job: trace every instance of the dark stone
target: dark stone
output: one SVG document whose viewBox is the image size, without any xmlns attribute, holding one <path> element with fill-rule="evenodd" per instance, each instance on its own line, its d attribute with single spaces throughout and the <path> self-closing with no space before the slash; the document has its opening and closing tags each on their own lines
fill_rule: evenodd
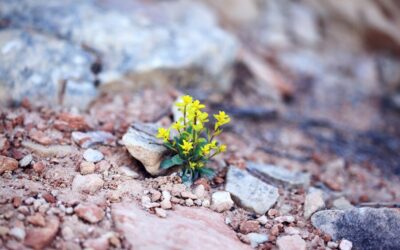
<svg viewBox="0 0 400 250">
<path fill-rule="evenodd" d="M 344 210 L 327 210 L 318 212 L 313 215 L 311 219 L 312 223 L 315 227 L 332 236 L 333 240 L 339 240 L 344 238 L 351 241 L 353 243 L 354 249 L 372 250 L 381 249 L 386 249 L 390 250 L 395 249 L 400 249 L 400 213 L 398 210 L 383 208 L 379 209 L 373 208 L 354 208 L 356 209 Z"/>
</svg>

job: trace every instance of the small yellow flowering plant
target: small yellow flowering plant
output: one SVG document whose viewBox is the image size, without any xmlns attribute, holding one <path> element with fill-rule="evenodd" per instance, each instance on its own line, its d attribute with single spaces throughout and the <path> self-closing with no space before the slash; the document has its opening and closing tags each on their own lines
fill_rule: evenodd
<svg viewBox="0 0 400 250">
<path fill-rule="evenodd" d="M 201 177 L 213 178 L 215 172 L 210 168 L 205 167 L 211 158 L 227 150 L 226 145 L 218 143 L 214 138 L 222 133 L 222 126 L 230 122 L 230 118 L 225 112 L 221 111 L 213 116 L 216 121 L 214 126 L 211 130 L 205 126 L 209 121 L 209 116 L 207 112 L 203 112 L 205 105 L 201 103 L 197 100 L 193 100 L 191 96 L 185 95 L 176 104 L 182 116 L 167 129 L 163 128 L 159 128 L 157 138 L 162 139 L 164 144 L 171 152 L 170 156 L 161 162 L 161 169 L 167 169 L 177 165 L 181 166 L 181 175 L 183 182 L 190 183 Z"/>
</svg>

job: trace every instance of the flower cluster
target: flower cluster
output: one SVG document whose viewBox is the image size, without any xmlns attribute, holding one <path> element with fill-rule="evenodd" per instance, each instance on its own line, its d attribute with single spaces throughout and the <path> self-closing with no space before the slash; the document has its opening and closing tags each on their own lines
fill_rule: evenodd
<svg viewBox="0 0 400 250">
<path fill-rule="evenodd" d="M 207 162 L 213 157 L 218 154 L 226 151 L 227 147 L 223 144 L 219 144 L 214 138 L 222 133 L 222 126 L 230 122 L 230 118 L 225 112 L 221 111 L 214 115 L 216 122 L 212 131 L 206 125 L 209 121 L 209 117 L 208 113 L 203 111 L 205 109 L 205 105 L 196 100 L 187 95 L 182 97 L 176 105 L 182 116 L 167 129 L 162 127 L 158 131 L 157 137 L 163 140 L 164 144 L 171 152 L 171 156 L 164 160 L 161 164 L 161 168 L 166 169 L 178 165 L 182 167 L 181 175 L 184 182 L 191 182 L 202 176 L 208 177 L 212 177 L 214 173 L 212 169 L 206 167 Z"/>
</svg>

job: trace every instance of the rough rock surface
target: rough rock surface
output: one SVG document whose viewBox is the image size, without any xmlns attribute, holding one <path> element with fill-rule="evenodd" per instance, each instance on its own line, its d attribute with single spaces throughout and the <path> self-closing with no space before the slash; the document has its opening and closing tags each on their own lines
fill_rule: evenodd
<svg viewBox="0 0 400 250">
<path fill-rule="evenodd" d="M 160 169 L 160 164 L 166 151 L 166 149 L 154 136 L 157 132 L 156 128 L 152 125 L 142 124 L 134 124 L 129 128 L 128 132 L 124 135 L 122 139 L 123 143 L 126 147 L 131 155 L 136 159 L 142 163 L 146 170 L 148 172 L 153 175 L 159 175 L 165 172 L 164 170 Z"/>
<path fill-rule="evenodd" d="M 259 214 L 265 214 L 276 202 L 279 196 L 277 187 L 272 186 L 267 184 L 253 176 L 246 171 L 230 165 L 227 175 L 227 180 L 225 188 L 226 191 L 230 192 L 233 197 L 238 201 L 240 205 L 248 209 L 250 209 Z"/>
<path fill-rule="evenodd" d="M 310 181 L 310 174 L 308 173 L 296 172 L 290 171 L 282 167 L 278 167 L 273 165 L 265 164 L 259 164 L 252 162 L 247 162 L 247 166 L 250 171 L 261 178 L 269 182 L 287 187 L 304 187 L 309 185 Z"/>
<path fill-rule="evenodd" d="M 93 1 L 58 1 L 50 4 L 45 0 L 34 1 L 24 0 L 17 3 L 13 1 L 2 1 L 0 15 L 10 20 L 10 26 L 28 28 L 39 31 L 53 37 L 59 37 L 72 44 L 83 45 L 91 52 L 96 51 L 96 56 L 101 63 L 98 76 L 102 82 L 113 82 L 127 76 L 136 77 L 135 85 L 152 83 L 158 85 L 175 76 L 185 76 L 189 81 L 183 81 L 179 84 L 186 84 L 205 76 L 220 80 L 218 81 L 204 81 L 205 84 L 215 82 L 229 82 L 223 80 L 226 76 L 226 69 L 233 61 L 237 52 L 237 43 L 233 37 L 218 27 L 214 16 L 204 5 L 193 2 L 184 2 L 156 3 L 144 5 L 138 1 L 134 1 L 131 8 L 127 12 L 114 8 L 104 8 Z M 89 70 L 90 64 L 83 63 Z M 226 87 L 214 84 L 216 88 Z M 54 61 L 54 66 L 62 65 Z"/>
<path fill-rule="evenodd" d="M 314 214 L 311 218 L 312 224 L 317 228 L 330 235 L 335 240 L 339 240 L 344 238 L 352 242 L 354 247 L 357 249 L 400 249 L 400 240 L 398 236 L 400 233 L 400 213 L 398 210 L 382 208 L 384 209 L 366 208 L 354 208 L 356 209 L 344 210 L 330 210 L 320 211 Z"/>
<path fill-rule="evenodd" d="M 25 245 L 33 248 L 34 249 L 43 249 L 51 243 L 56 235 L 58 231 L 60 222 L 58 218 L 56 217 L 49 217 L 46 223 L 46 227 L 40 228 L 33 228 L 29 230 L 28 229 L 27 235 L 24 242 Z"/>
<path fill-rule="evenodd" d="M 11 96 L 15 100 L 19 101 L 26 97 L 32 100 L 46 99 L 51 102 L 56 103 L 62 102 L 67 105 L 72 105 L 80 107 L 84 107 L 95 97 L 97 93 L 93 83 L 94 77 L 89 68 L 94 61 L 93 56 L 86 52 L 81 48 L 75 45 L 56 38 L 29 31 L 11 29 L 0 31 L 0 47 L 1 51 L 0 62 L 0 100 L 5 101 L 9 101 Z"/>
<path fill-rule="evenodd" d="M 167 249 L 176 248 L 178 244 L 188 249 L 250 249 L 250 247 L 240 242 L 236 237 L 234 232 L 229 229 L 223 222 L 223 217 L 219 214 L 203 208 L 190 208 L 178 206 L 174 210 L 169 213 L 167 218 L 160 218 L 156 216 L 150 216 L 144 211 L 133 204 L 122 203 L 113 205 L 111 212 L 117 228 L 126 238 L 131 248 L 150 249 Z"/>
</svg>

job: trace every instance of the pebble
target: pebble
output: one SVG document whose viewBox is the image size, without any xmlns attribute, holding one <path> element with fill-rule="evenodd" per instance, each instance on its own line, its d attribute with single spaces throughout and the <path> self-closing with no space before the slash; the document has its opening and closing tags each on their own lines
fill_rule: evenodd
<svg viewBox="0 0 400 250">
<path fill-rule="evenodd" d="M 161 199 L 162 195 L 162 193 L 160 191 L 156 190 L 152 190 L 150 191 L 151 197 L 151 201 L 154 202 L 159 201 Z"/>
<path fill-rule="evenodd" d="M 90 223 L 96 223 L 100 221 L 104 218 L 105 214 L 104 210 L 96 205 L 94 204 L 88 204 L 82 205 L 84 204 L 79 204 L 74 210 L 78 217 Z"/>
<path fill-rule="evenodd" d="M 202 206 L 207 208 L 210 207 L 210 200 L 208 199 L 206 199 L 202 201 Z"/>
<path fill-rule="evenodd" d="M 18 167 L 18 161 L 12 158 L 8 157 L 7 157 L 0 155 L 0 175 L 7 171 L 13 171 L 17 169 Z"/>
<path fill-rule="evenodd" d="M 250 220 L 241 223 L 239 228 L 241 233 L 246 234 L 254 232 L 257 232 L 260 228 L 259 222 L 255 220 Z"/>
<path fill-rule="evenodd" d="M 331 241 L 330 240 L 327 244 L 328 247 L 334 249 L 338 248 L 339 244 L 335 242 Z"/>
<path fill-rule="evenodd" d="M 69 241 L 67 240 L 72 240 L 74 237 L 74 233 L 72 229 L 70 227 L 66 226 L 62 228 L 61 232 L 63 239 Z"/>
<path fill-rule="evenodd" d="M 26 206 L 22 206 L 18 207 L 17 211 L 25 215 L 29 215 L 30 211 L 28 207 Z"/>
<path fill-rule="evenodd" d="M 37 226 L 44 227 L 46 224 L 45 219 L 41 214 L 37 213 L 35 215 L 29 216 L 27 217 L 27 221 L 31 224 L 35 226 Z"/>
<path fill-rule="evenodd" d="M 348 240 L 344 239 L 342 239 L 339 245 L 339 249 L 342 250 L 351 250 L 353 246 L 352 242 Z"/>
<path fill-rule="evenodd" d="M 223 212 L 230 209 L 234 204 L 234 203 L 229 192 L 225 191 L 217 191 L 212 194 L 211 209 L 218 212 Z"/>
<path fill-rule="evenodd" d="M 69 215 L 74 213 L 72 212 L 74 211 L 72 207 L 68 207 L 66 208 L 65 209 L 65 213 Z"/>
<path fill-rule="evenodd" d="M 24 229 L 19 227 L 15 227 L 13 228 L 9 231 L 9 235 L 13 236 L 16 239 L 20 241 L 24 240 L 26 236 L 26 233 Z"/>
<path fill-rule="evenodd" d="M 172 207 L 171 199 L 171 195 L 169 191 L 164 190 L 163 192 L 162 190 L 162 196 L 163 198 L 160 204 L 163 209 L 171 209 Z"/>
<path fill-rule="evenodd" d="M 32 154 L 27 154 L 29 155 L 24 156 L 19 162 L 20 167 L 24 168 L 28 166 L 29 166 L 33 159 Z"/>
<path fill-rule="evenodd" d="M 5 237 L 9 232 L 9 228 L 8 228 L 4 226 L 0 226 L 0 237 Z"/>
<path fill-rule="evenodd" d="M 139 174 L 133 170 L 128 166 L 123 166 L 119 168 L 120 172 L 124 175 L 131 178 L 135 179 L 139 177 Z"/>
<path fill-rule="evenodd" d="M 304 209 L 304 217 L 307 219 L 311 217 L 311 215 L 323 208 L 325 207 L 325 203 L 323 197 L 323 193 L 321 190 L 315 189 L 314 189 L 307 194 L 305 198 Z"/>
<path fill-rule="evenodd" d="M 355 207 L 344 197 L 341 197 L 333 201 L 333 209 L 337 209 L 342 210 L 351 209 Z"/>
<path fill-rule="evenodd" d="M 35 172 L 40 174 L 41 173 L 43 172 L 45 168 L 45 164 L 42 162 L 38 162 L 34 163 L 32 167 Z"/>
<path fill-rule="evenodd" d="M 89 148 L 90 149 L 85 150 L 83 156 L 86 161 L 91 162 L 97 162 L 101 161 L 104 157 L 104 156 L 100 151 Z"/>
<path fill-rule="evenodd" d="M 205 189 L 204 185 L 200 184 L 201 185 L 197 185 L 194 189 L 193 192 L 196 197 L 200 199 L 204 198 L 205 193 Z"/>
<path fill-rule="evenodd" d="M 166 210 L 165 210 L 161 208 L 155 208 L 155 212 L 157 216 L 161 218 L 165 218 L 167 217 L 167 213 Z"/>
<path fill-rule="evenodd" d="M 190 207 L 191 206 L 195 205 L 194 204 L 193 200 L 189 198 L 190 199 L 186 199 L 185 201 L 185 205 Z"/>
<path fill-rule="evenodd" d="M 255 248 L 260 244 L 264 243 L 264 242 L 268 241 L 268 235 L 264 234 L 256 233 L 250 233 L 246 235 L 249 241 L 251 246 L 254 248 Z"/>
<path fill-rule="evenodd" d="M 257 221 L 262 225 L 264 225 L 268 222 L 268 218 L 264 215 L 260 216 L 258 219 L 257 217 Z"/>
<path fill-rule="evenodd" d="M 103 187 L 104 182 L 100 174 L 93 174 L 83 175 L 77 174 L 79 175 L 76 175 L 72 183 L 72 190 L 75 191 L 88 194 L 93 194 L 95 193 Z"/>
<path fill-rule="evenodd" d="M 277 245 L 280 250 L 306 250 L 306 242 L 298 235 L 290 235 L 286 236 L 282 236 L 277 239 Z"/>
<path fill-rule="evenodd" d="M 274 221 L 281 223 L 291 223 L 295 221 L 295 220 L 294 216 L 289 216 L 290 215 L 286 216 L 280 216 L 275 218 Z"/>
<path fill-rule="evenodd" d="M 94 163 L 93 162 L 83 161 L 82 161 L 80 165 L 80 173 L 83 175 L 91 174 L 95 172 L 95 168 L 96 168 Z"/>
<path fill-rule="evenodd" d="M 24 200 L 24 202 L 26 205 L 30 205 L 34 203 L 35 199 L 32 197 L 28 197 L 28 198 Z"/>
</svg>

